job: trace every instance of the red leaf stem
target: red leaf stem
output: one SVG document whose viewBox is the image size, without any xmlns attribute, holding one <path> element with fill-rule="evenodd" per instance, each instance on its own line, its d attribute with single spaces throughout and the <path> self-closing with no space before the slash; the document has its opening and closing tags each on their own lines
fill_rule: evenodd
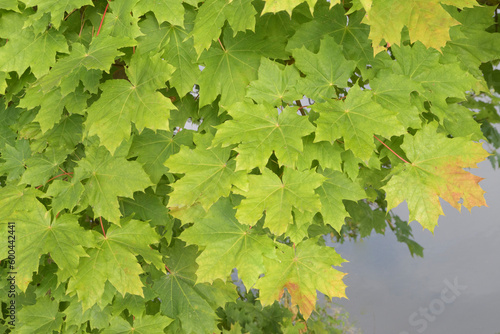
<svg viewBox="0 0 500 334">
<path fill-rule="evenodd" d="M 104 11 L 99 27 L 97 32 L 96 37 L 99 35 L 104 19 L 109 5 L 109 3 L 107 3 L 107 4 Z"/>
<path fill-rule="evenodd" d="M 103 226 L 102 218 L 101 216 L 99 217 L 100 223 L 104 237 L 106 238 L 106 234 Z"/>
<path fill-rule="evenodd" d="M 387 145 L 379 139 L 379 138 L 374 135 L 374 138 L 378 140 L 381 143 L 394 154 L 401 160 L 406 163 L 410 164 L 410 162 L 409 162 L 403 158 L 394 151 Z"/>
<path fill-rule="evenodd" d="M 73 172 L 68 172 L 70 173 L 65 172 L 62 174 L 57 175 L 50 179 L 45 183 L 47 183 L 55 179 L 64 175 L 68 175 L 72 177 L 71 174 L 73 174 Z M 39 185 L 41 186 L 37 186 L 36 189 L 38 189 L 42 187 L 44 185 Z"/>
</svg>

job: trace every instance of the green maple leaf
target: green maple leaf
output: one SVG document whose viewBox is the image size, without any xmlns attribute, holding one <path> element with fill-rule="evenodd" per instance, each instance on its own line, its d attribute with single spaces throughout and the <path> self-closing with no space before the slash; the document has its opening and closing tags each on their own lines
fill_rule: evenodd
<svg viewBox="0 0 500 334">
<path fill-rule="evenodd" d="M 0 70 L 5 72 L 16 71 L 20 76 L 29 66 L 31 71 L 36 77 L 40 77 L 46 74 L 49 70 L 56 62 L 56 52 L 69 53 L 67 42 L 64 35 L 54 29 L 49 29 L 39 35 L 34 32 L 32 27 L 27 28 L 18 30 L 16 34 L 9 37 L 9 42 L 0 49 Z"/>
<path fill-rule="evenodd" d="M 102 144 L 113 153 L 123 141 L 130 137 L 132 122 L 140 133 L 145 127 L 155 130 L 169 130 L 169 111 L 176 108 L 169 99 L 155 90 L 165 86 L 167 81 L 170 77 L 172 70 L 171 66 L 157 56 L 153 58 L 135 53 L 130 65 L 126 70 L 129 80 L 109 80 L 100 86 L 103 92 L 100 98 L 87 109 L 88 115 L 85 125 L 88 129 L 88 136 L 97 134 Z"/>
<path fill-rule="evenodd" d="M 266 0 L 264 8 L 261 14 L 270 13 L 276 13 L 280 11 L 286 11 L 291 17 L 293 9 L 302 3 L 305 2 L 308 4 L 311 12 L 312 13 L 317 1 L 318 0 Z M 340 0 L 332 0 L 330 3 L 330 7 L 340 2 Z"/>
<path fill-rule="evenodd" d="M 89 96 L 82 91 L 80 89 L 65 96 L 61 95 L 61 91 L 58 87 L 44 93 L 40 87 L 41 86 L 36 85 L 27 90 L 25 96 L 20 100 L 19 107 L 30 109 L 40 107 L 34 121 L 40 123 L 40 128 L 43 133 L 51 129 L 54 125 L 60 121 L 64 108 L 71 112 L 80 113 L 87 107 L 87 100 Z"/>
<path fill-rule="evenodd" d="M 228 29 L 221 40 L 224 46 L 224 50 L 216 44 L 201 55 L 199 61 L 206 66 L 202 72 L 199 79 L 200 91 L 200 107 L 212 103 L 220 93 L 220 106 L 227 107 L 238 101 L 242 101 L 246 94 L 246 88 L 250 81 L 256 80 L 261 57 L 261 52 L 264 46 L 259 36 L 249 32 L 245 34 L 239 33 L 233 38 L 231 31 Z"/>
<path fill-rule="evenodd" d="M 50 147 L 43 153 L 33 154 L 30 158 L 26 160 L 26 164 L 27 168 L 20 181 L 21 184 L 40 185 L 45 184 L 50 177 L 54 175 L 55 172 L 59 170 L 59 166 L 66 160 L 67 153 L 57 148 Z"/>
<path fill-rule="evenodd" d="M 392 71 L 396 74 L 404 75 L 422 86 L 424 90 L 418 90 L 425 98 L 431 101 L 435 104 L 444 105 L 449 97 L 456 97 L 465 100 L 466 96 L 465 92 L 475 86 L 478 80 L 468 72 L 462 69 L 458 63 L 446 64 L 441 64 L 439 60 L 441 56 L 438 51 L 431 49 L 426 49 L 422 43 L 416 42 L 412 47 L 408 46 L 393 46 L 391 49 L 397 61 L 392 63 Z"/>
<path fill-rule="evenodd" d="M 283 102 L 291 103 L 296 100 L 300 100 L 303 96 L 297 89 L 297 85 L 300 79 L 300 74 L 293 66 L 286 66 L 284 67 L 264 57 L 261 61 L 258 74 L 258 80 L 251 81 L 246 96 L 251 98 L 260 104 L 267 103 L 274 106 L 281 106 Z"/>
<path fill-rule="evenodd" d="M 338 142 L 331 143 L 326 141 L 314 142 L 315 134 L 312 134 L 303 138 L 303 152 L 299 156 L 297 163 L 297 169 L 302 170 L 306 170 L 311 169 L 313 161 L 317 161 L 323 169 L 341 170 L 342 159 L 340 154 L 345 151 Z"/>
<path fill-rule="evenodd" d="M 128 158 L 137 157 L 137 161 L 142 164 L 144 169 L 154 184 L 158 183 L 163 175 L 168 173 L 169 169 L 163 164 L 170 156 L 179 152 L 182 146 L 192 146 L 192 131 L 183 131 L 179 132 L 174 136 L 171 132 L 159 130 L 156 133 L 146 128 L 140 135 L 134 135 Z"/>
<path fill-rule="evenodd" d="M 314 213 L 320 210 L 321 206 L 319 196 L 314 193 L 314 189 L 319 187 L 325 178 L 312 170 L 300 172 L 286 167 L 282 179 L 267 169 L 263 169 L 262 175 L 249 175 L 249 190 L 240 192 L 245 197 L 237 208 L 236 218 L 243 224 L 254 225 L 262 216 L 265 209 L 266 215 L 264 226 L 270 229 L 270 231 L 276 235 L 280 235 L 286 232 L 288 225 L 293 224 L 292 207 L 302 212 L 305 211 Z"/>
<path fill-rule="evenodd" d="M 342 5 L 337 5 L 330 9 L 330 4 L 325 1 L 320 1 L 315 8 L 313 20 L 302 24 L 292 37 L 288 40 L 286 49 L 289 51 L 302 48 L 304 45 L 309 51 L 317 53 L 320 48 L 320 42 L 326 36 L 330 36 L 334 38 L 335 42 L 343 47 L 343 52 L 346 59 L 356 61 L 360 70 L 373 62 L 373 50 L 368 37 L 370 29 L 369 26 L 361 23 L 364 16 L 362 12 L 358 11 L 350 14 L 348 20 L 345 11 Z"/>
<path fill-rule="evenodd" d="M 158 243 L 160 236 L 147 223 L 134 220 L 121 220 L 121 227 L 112 224 L 106 233 L 106 237 L 92 230 L 95 237 L 96 248 L 92 248 L 87 251 L 89 256 L 81 260 L 78 267 L 78 275 L 71 278 L 68 285 L 67 293 L 72 294 L 76 293 L 82 304 L 83 310 L 89 309 L 102 298 L 105 288 L 106 281 L 112 284 L 114 288 L 123 295 L 127 293 L 143 296 L 143 284 L 138 276 L 144 272 L 135 256 L 141 255 L 147 263 L 151 263 L 159 269 L 163 269 L 162 257 L 157 251 L 150 248 L 150 244 Z"/>
<path fill-rule="evenodd" d="M 80 258 L 88 256 L 83 247 L 90 247 L 94 245 L 93 236 L 87 231 L 80 227 L 76 216 L 70 215 L 63 215 L 56 219 L 52 219 L 50 212 L 46 211 L 44 206 L 39 202 L 28 210 L 14 212 L 11 216 L 11 219 L 16 222 L 16 230 L 19 234 L 16 245 L 18 252 L 18 263 L 16 267 L 18 282 L 18 286 L 24 291 L 32 279 L 33 272 L 38 272 L 39 260 L 41 255 L 49 253 L 51 257 L 59 267 L 58 274 L 60 282 L 63 282 L 71 276 L 76 276 L 79 270 L 77 270 Z"/>
<path fill-rule="evenodd" d="M 313 132 L 314 127 L 306 117 L 297 115 L 295 108 L 286 107 L 280 114 L 275 108 L 268 105 L 259 105 L 247 103 L 238 103 L 231 106 L 228 110 L 233 119 L 225 122 L 217 127 L 217 132 L 214 139 L 213 145 L 221 144 L 226 145 L 242 143 L 235 149 L 238 153 L 236 170 L 250 170 L 256 167 L 263 168 L 267 163 L 270 155 L 274 152 L 278 159 L 280 164 L 293 167 L 303 149 L 301 137 Z"/>
<path fill-rule="evenodd" d="M 120 215 L 119 206 L 117 196 L 132 197 L 135 191 L 141 191 L 150 186 L 151 182 L 139 163 L 135 161 L 128 161 L 121 157 L 114 157 L 102 146 L 97 147 L 92 146 L 87 148 L 86 157 L 79 161 L 74 174 L 75 181 L 81 180 L 85 180 L 83 197 L 88 204 L 92 206 L 95 217 L 101 216 L 114 223 L 118 223 Z"/>
<path fill-rule="evenodd" d="M 193 39 L 191 38 L 186 40 L 187 32 L 182 28 L 175 26 L 170 26 L 167 33 L 168 42 L 165 44 L 163 56 L 166 60 L 175 67 L 175 69 L 169 82 L 176 88 L 181 96 L 186 94 L 192 90 L 195 83 L 197 83 L 200 75 L 200 71 L 196 62 L 196 53 L 193 44 Z"/>
<path fill-rule="evenodd" d="M 54 331 L 59 332 L 63 321 L 63 314 L 59 312 L 59 301 L 53 300 L 49 297 L 38 298 L 36 304 L 32 305 L 26 305 L 18 312 L 19 322 L 16 327 L 16 333 L 22 334 L 45 333 L 51 333 Z"/>
<path fill-rule="evenodd" d="M 164 328 L 169 325 L 173 320 L 160 314 L 153 315 L 146 315 L 139 317 L 135 318 L 132 325 L 126 320 L 120 316 L 116 316 L 112 318 L 109 327 L 105 329 L 102 333 L 105 334 L 164 334 Z"/>
<path fill-rule="evenodd" d="M 36 6 L 37 8 L 36 12 L 29 17 L 29 22 L 34 22 L 41 19 L 46 13 L 50 14 L 51 22 L 56 29 L 58 29 L 63 21 L 62 20 L 65 14 L 65 12 L 69 13 L 76 9 L 80 8 L 87 5 L 93 5 L 91 0 L 66 0 L 62 1 L 56 0 L 46 0 L 41 2 L 38 0 L 26 0 L 22 2 L 28 7 L 32 7 Z"/>
<path fill-rule="evenodd" d="M 346 177 L 343 173 L 327 169 L 321 173 L 327 178 L 320 187 L 316 189 L 316 192 L 319 196 L 321 203 L 321 211 L 325 224 L 328 224 L 333 227 L 336 231 L 340 232 L 341 228 L 344 223 L 344 219 L 349 216 L 343 204 L 343 200 L 351 200 L 356 201 L 366 197 L 365 191 L 359 184 L 352 181 Z"/>
<path fill-rule="evenodd" d="M 59 123 L 58 123 L 41 138 L 41 140 L 45 140 L 49 146 L 57 147 L 65 150 L 69 153 L 75 150 L 75 146 L 82 140 L 83 122 L 83 116 L 75 114 L 71 115 L 63 115 Z"/>
<path fill-rule="evenodd" d="M 175 87 L 180 96 L 183 96 L 192 90 L 197 81 L 200 74 L 201 73 L 196 61 L 198 57 L 193 45 L 193 38 L 188 38 L 188 31 L 184 27 L 166 23 L 159 25 L 156 18 L 152 15 L 146 13 L 146 18 L 139 23 L 141 30 L 144 35 L 138 38 L 138 48 L 142 53 L 157 52 L 163 53 L 162 56 L 167 62 L 175 67 L 175 71 L 173 72 L 169 82 L 171 86 Z M 191 16 L 186 16 L 186 21 L 185 25 L 188 27 L 192 26 Z"/>
<path fill-rule="evenodd" d="M 225 284 L 219 280 L 215 281 L 212 285 L 205 283 L 196 284 L 196 277 L 195 272 L 197 267 L 195 261 L 197 254 L 196 246 L 183 247 L 182 243 L 177 240 L 167 250 L 168 259 L 166 261 L 168 273 L 153 282 L 153 290 L 157 292 L 162 302 L 160 307 L 163 314 L 173 319 L 179 319 L 182 326 L 183 331 L 187 333 L 196 333 L 213 332 L 217 331 L 217 316 L 215 312 L 217 307 L 237 298 L 233 284 Z"/>
<path fill-rule="evenodd" d="M 345 285 L 342 281 L 344 274 L 332 268 L 332 265 L 339 266 L 345 261 L 333 248 L 317 245 L 317 238 L 311 238 L 296 245 L 296 247 L 282 246 L 277 253 L 278 260 L 266 259 L 265 264 L 267 270 L 264 277 L 257 282 L 256 287 L 259 291 L 259 298 L 263 304 L 271 304 L 282 297 L 285 287 L 291 296 L 292 305 L 298 305 L 301 313 L 307 320 L 315 307 L 317 296 L 317 290 L 330 297 L 345 297 Z"/>
<path fill-rule="evenodd" d="M 250 229 L 247 225 L 240 224 L 235 217 L 235 212 L 229 199 L 224 198 L 220 200 L 210 208 L 206 216 L 181 234 L 180 238 L 189 244 L 195 244 L 204 249 L 196 261 L 199 267 L 196 272 L 198 282 L 212 282 L 217 279 L 225 281 L 234 268 L 238 268 L 238 276 L 247 288 L 251 288 L 257 280 L 260 274 L 264 273 L 263 256 L 275 258 L 275 247 L 273 241 L 258 227 Z"/>
<path fill-rule="evenodd" d="M 81 79 L 84 83 L 87 79 L 99 81 L 100 76 L 95 76 L 95 72 L 88 70 L 97 70 L 109 72 L 110 66 L 114 61 L 116 57 L 123 54 L 118 48 L 128 47 L 136 44 L 136 42 L 126 37 L 114 37 L 103 35 L 93 38 L 89 46 L 85 47 L 82 43 L 72 43 L 72 49 L 69 56 L 58 60 L 56 64 L 51 69 L 49 73 L 39 79 L 38 83 L 44 92 L 49 92 L 54 86 L 60 86 L 63 97 L 64 96 L 75 90 Z M 88 77 L 89 73 L 93 75 Z"/>
<path fill-rule="evenodd" d="M 13 11 L 20 12 L 18 6 L 18 1 L 16 0 L 2 0 L 0 3 L 0 8 Z"/>
<path fill-rule="evenodd" d="M 373 42 L 373 47 L 376 54 L 385 48 L 379 45 L 383 39 L 388 44 L 400 44 L 401 34 L 402 29 L 406 26 L 409 32 L 411 42 L 418 40 L 428 47 L 432 47 L 438 50 L 445 45 L 449 38 L 449 28 L 459 23 L 440 5 L 446 1 L 436 0 L 412 0 L 405 2 L 394 0 L 375 1 L 371 0 L 361 1 L 366 12 L 364 22 L 370 25 L 370 33 L 369 37 Z M 469 0 L 457 0 L 450 3 L 454 6 L 460 8 L 473 6 L 475 4 Z"/>
<path fill-rule="evenodd" d="M 101 32 L 103 35 L 118 36 L 125 36 L 134 39 L 142 34 L 137 23 L 139 18 L 133 15 L 134 14 L 133 10 L 139 0 L 121 0 L 123 1 L 109 2 L 109 11 L 106 15 L 103 23 Z"/>
<path fill-rule="evenodd" d="M 438 218 L 443 212 L 439 200 L 439 196 L 460 211 L 462 205 L 469 209 L 475 206 L 485 206 L 484 192 L 478 184 L 483 179 L 464 170 L 463 168 L 475 168 L 477 163 L 485 159 L 489 154 L 481 147 L 482 143 L 475 143 L 466 138 L 448 138 L 443 134 L 436 133 L 436 124 L 432 122 L 414 135 L 404 135 L 404 142 L 401 147 L 411 163 L 402 164 L 392 173 L 393 175 L 385 187 L 388 209 L 394 208 L 406 199 L 410 213 L 410 221 L 417 220 L 423 227 L 428 229 L 432 232 L 437 224 Z M 462 197 L 463 203 L 458 203 Z"/>
<path fill-rule="evenodd" d="M 482 7 L 467 8 L 453 16 L 463 25 L 450 28 L 450 35 L 451 39 L 443 50 L 443 54 L 447 56 L 447 62 L 451 63 L 455 62 L 457 58 L 467 69 L 471 73 L 478 77 L 482 76 L 479 66 L 483 63 L 500 58 L 500 37 L 498 34 L 485 31 L 493 24 L 495 6 L 486 6 Z"/>
<path fill-rule="evenodd" d="M 227 0 L 208 0 L 199 7 L 195 21 L 193 30 L 190 36 L 192 35 L 194 40 L 194 47 L 196 50 L 197 54 L 201 54 L 202 51 L 209 48 L 213 41 L 217 40 L 221 33 L 221 29 L 226 19 L 224 8 L 229 5 Z"/>
<path fill-rule="evenodd" d="M 378 103 L 386 109 L 397 113 L 398 120 L 407 128 L 410 127 L 416 129 L 421 127 L 420 113 L 416 106 L 411 103 L 411 98 L 410 94 L 414 91 L 422 91 L 424 90 L 421 84 L 412 80 L 406 76 L 392 73 L 392 71 L 381 70 L 376 77 L 369 81 L 373 92 L 373 100 Z"/>
<path fill-rule="evenodd" d="M 211 46 L 212 42 L 217 40 L 221 34 L 221 29 L 227 19 L 233 31 L 233 36 L 239 31 L 254 30 L 255 22 L 255 16 L 257 13 L 250 0 L 209 0 L 200 5 L 194 24 L 194 28 L 190 35 L 194 37 L 194 44 L 197 54 L 201 54 L 203 50 L 207 49 Z"/>
<path fill-rule="evenodd" d="M 3 161 L 0 165 L 0 174 L 7 174 L 7 181 L 11 181 L 16 180 L 24 173 L 27 161 L 31 155 L 31 151 L 29 141 L 25 140 L 15 140 L 15 146 L 10 146 L 8 143 L 1 151 L 2 155 L 1 157 Z"/>
<path fill-rule="evenodd" d="M 363 91 L 358 88 L 353 87 L 349 92 L 344 102 L 340 101 L 328 101 L 324 103 L 314 105 L 314 110 L 321 112 L 317 122 L 316 141 L 320 141 L 324 140 L 332 142 L 343 136 L 345 149 L 350 149 L 358 157 L 364 160 L 368 160 L 372 154 L 375 147 L 374 142 L 373 135 L 377 134 L 387 137 L 404 133 L 405 129 L 401 124 L 396 117 L 396 113 L 385 109 L 381 106 L 372 100 L 372 92 L 365 90 Z"/>
<path fill-rule="evenodd" d="M 184 13 L 185 11 L 181 1 L 173 0 L 163 0 L 159 1 L 139 0 L 135 6 L 133 10 L 136 17 L 139 17 L 143 15 L 148 12 L 153 12 L 159 24 L 164 22 L 168 22 L 174 25 L 182 27 L 184 20 Z"/>
<path fill-rule="evenodd" d="M 139 219 L 143 221 L 149 221 L 151 226 L 163 226 L 165 229 L 164 237 L 170 242 L 172 237 L 172 230 L 174 223 L 172 218 L 168 214 L 168 210 L 161 200 L 164 198 L 148 193 L 136 192 L 134 195 L 134 200 L 123 198 L 120 199 L 121 210 L 124 216 L 133 215 L 134 219 Z"/>
<path fill-rule="evenodd" d="M 354 222 L 359 224 L 359 234 L 360 238 L 369 237 L 373 229 L 380 234 L 384 234 L 384 230 L 387 226 L 386 221 L 386 215 L 384 211 L 378 210 L 373 210 L 368 203 L 361 201 L 357 202 L 346 201 L 345 206 L 351 217 Z"/>
<path fill-rule="evenodd" d="M 309 51 L 304 47 L 293 50 L 293 55 L 296 61 L 295 64 L 307 77 L 299 84 L 305 95 L 315 100 L 320 100 L 336 97 L 335 86 L 342 87 L 346 87 L 348 79 L 350 78 L 356 66 L 355 61 L 348 61 L 344 58 L 341 46 L 335 42 L 332 37 L 324 37 L 321 41 L 320 51 L 316 54 Z"/>
<path fill-rule="evenodd" d="M 61 180 L 54 180 L 49 187 L 46 194 L 52 197 L 52 208 L 54 212 L 59 212 L 65 209 L 72 210 L 76 206 L 84 191 L 84 187 L 79 181 L 73 182 L 69 182 Z"/>
<path fill-rule="evenodd" d="M 238 185 L 244 188 L 246 180 L 244 171 L 235 172 L 235 163 L 234 159 L 230 159 L 231 151 L 230 147 L 225 148 L 217 147 L 207 148 L 211 139 L 211 135 L 199 135 L 196 139 L 197 147 L 193 150 L 187 147 L 182 147 L 179 153 L 171 156 L 165 163 L 171 173 L 182 173 L 186 175 L 172 185 L 174 189 L 170 196 L 168 207 L 173 208 L 181 208 L 187 206 L 191 206 L 197 202 L 201 204 L 206 211 L 220 198 L 228 196 L 233 184 Z"/>
</svg>

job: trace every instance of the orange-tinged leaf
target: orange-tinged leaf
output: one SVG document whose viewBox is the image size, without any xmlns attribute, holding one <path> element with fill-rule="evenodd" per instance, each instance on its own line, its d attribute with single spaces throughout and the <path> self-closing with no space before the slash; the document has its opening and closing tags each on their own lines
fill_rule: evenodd
<svg viewBox="0 0 500 334">
<path fill-rule="evenodd" d="M 475 168 L 477 163 L 485 159 L 490 154 L 483 149 L 481 143 L 474 143 L 468 138 L 447 138 L 444 134 L 438 133 L 436 125 L 432 122 L 414 136 L 406 135 L 402 147 L 411 163 L 402 165 L 395 170 L 391 179 L 384 188 L 387 194 L 388 209 L 393 208 L 406 200 L 410 211 L 410 220 L 417 220 L 423 227 L 433 231 L 437 223 L 439 215 L 444 215 L 439 200 L 439 196 L 460 211 L 462 205 L 469 209 L 475 206 L 486 206 L 484 192 L 478 184 L 483 179 L 464 170 L 463 168 Z"/>
<path fill-rule="evenodd" d="M 341 280 L 346 274 L 338 271 L 331 266 L 338 266 L 345 261 L 333 248 L 317 245 L 317 238 L 311 238 L 300 243 L 294 248 L 282 245 L 277 252 L 278 260 L 268 259 L 265 264 L 267 271 L 264 277 L 259 280 L 255 287 L 260 290 L 260 299 L 263 304 L 270 304 L 280 299 L 286 288 L 291 297 L 292 305 L 298 305 L 302 314 L 306 320 L 314 310 L 317 299 L 317 290 L 330 297 L 345 297 L 345 290 L 346 286 Z"/>
</svg>

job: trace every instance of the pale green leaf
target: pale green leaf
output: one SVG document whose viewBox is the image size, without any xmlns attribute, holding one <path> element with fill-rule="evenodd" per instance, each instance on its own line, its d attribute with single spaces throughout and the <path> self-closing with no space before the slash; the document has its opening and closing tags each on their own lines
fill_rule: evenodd
<svg viewBox="0 0 500 334">
<path fill-rule="evenodd" d="M 273 241 L 259 228 L 251 228 L 238 222 L 235 217 L 235 211 L 230 200 L 223 198 L 211 207 L 206 216 L 181 234 L 180 238 L 189 244 L 199 245 L 203 251 L 196 261 L 199 266 L 196 273 L 199 282 L 212 282 L 217 279 L 226 281 L 234 267 L 238 269 L 238 276 L 247 288 L 251 288 L 257 280 L 260 274 L 264 273 L 263 255 L 271 258 L 275 256 L 275 247 Z"/>
<path fill-rule="evenodd" d="M 303 149 L 301 137 L 307 135 L 313 131 L 314 127 L 306 117 L 297 115 L 295 108 L 286 107 L 280 114 L 273 106 L 245 103 L 237 103 L 229 108 L 229 114 L 234 118 L 218 126 L 213 145 L 221 144 L 226 145 L 242 143 L 235 149 L 238 153 L 236 170 L 250 170 L 256 167 L 263 168 L 267 163 L 270 156 L 274 152 L 278 159 L 280 165 L 294 166 Z"/>
<path fill-rule="evenodd" d="M 286 168 L 281 179 L 275 174 L 268 169 L 263 169 L 262 175 L 249 175 L 249 190 L 240 192 L 245 197 L 237 207 L 236 217 L 242 224 L 253 225 L 262 217 L 264 210 L 266 214 L 264 226 L 270 229 L 270 231 L 276 235 L 280 235 L 286 232 L 288 226 L 293 223 L 292 206 L 301 212 L 306 211 L 314 213 L 321 209 L 320 197 L 314 193 L 314 189 L 318 188 L 326 178 L 311 170 L 300 172 L 292 169 Z"/>
</svg>

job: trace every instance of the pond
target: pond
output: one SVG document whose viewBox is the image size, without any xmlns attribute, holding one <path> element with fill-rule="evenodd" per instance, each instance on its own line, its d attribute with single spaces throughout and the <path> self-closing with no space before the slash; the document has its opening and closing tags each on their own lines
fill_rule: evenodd
<svg viewBox="0 0 500 334">
<path fill-rule="evenodd" d="M 446 216 L 441 216 L 433 235 L 415 222 L 411 223 L 414 239 L 424 247 L 424 258 L 412 257 L 406 245 L 397 241 L 393 233 L 387 232 L 386 236 L 373 234 L 367 240 L 336 245 L 337 252 L 350 262 L 344 264 L 341 270 L 349 274 L 343 280 L 348 286 L 346 293 L 349 299 L 333 299 L 337 303 L 342 305 L 350 315 L 350 321 L 365 334 L 411 334 L 415 333 L 440 334 L 446 333 L 463 334 L 477 333 L 492 334 L 500 333 L 500 170 L 494 170 L 488 160 L 480 163 L 478 169 L 471 169 L 472 173 L 486 179 L 479 184 L 486 192 L 485 197 L 489 207 L 473 208 L 471 213 L 464 207 L 461 214 L 446 202 L 441 201 Z M 404 202 L 393 211 L 403 219 L 407 219 L 408 212 Z"/>
</svg>

